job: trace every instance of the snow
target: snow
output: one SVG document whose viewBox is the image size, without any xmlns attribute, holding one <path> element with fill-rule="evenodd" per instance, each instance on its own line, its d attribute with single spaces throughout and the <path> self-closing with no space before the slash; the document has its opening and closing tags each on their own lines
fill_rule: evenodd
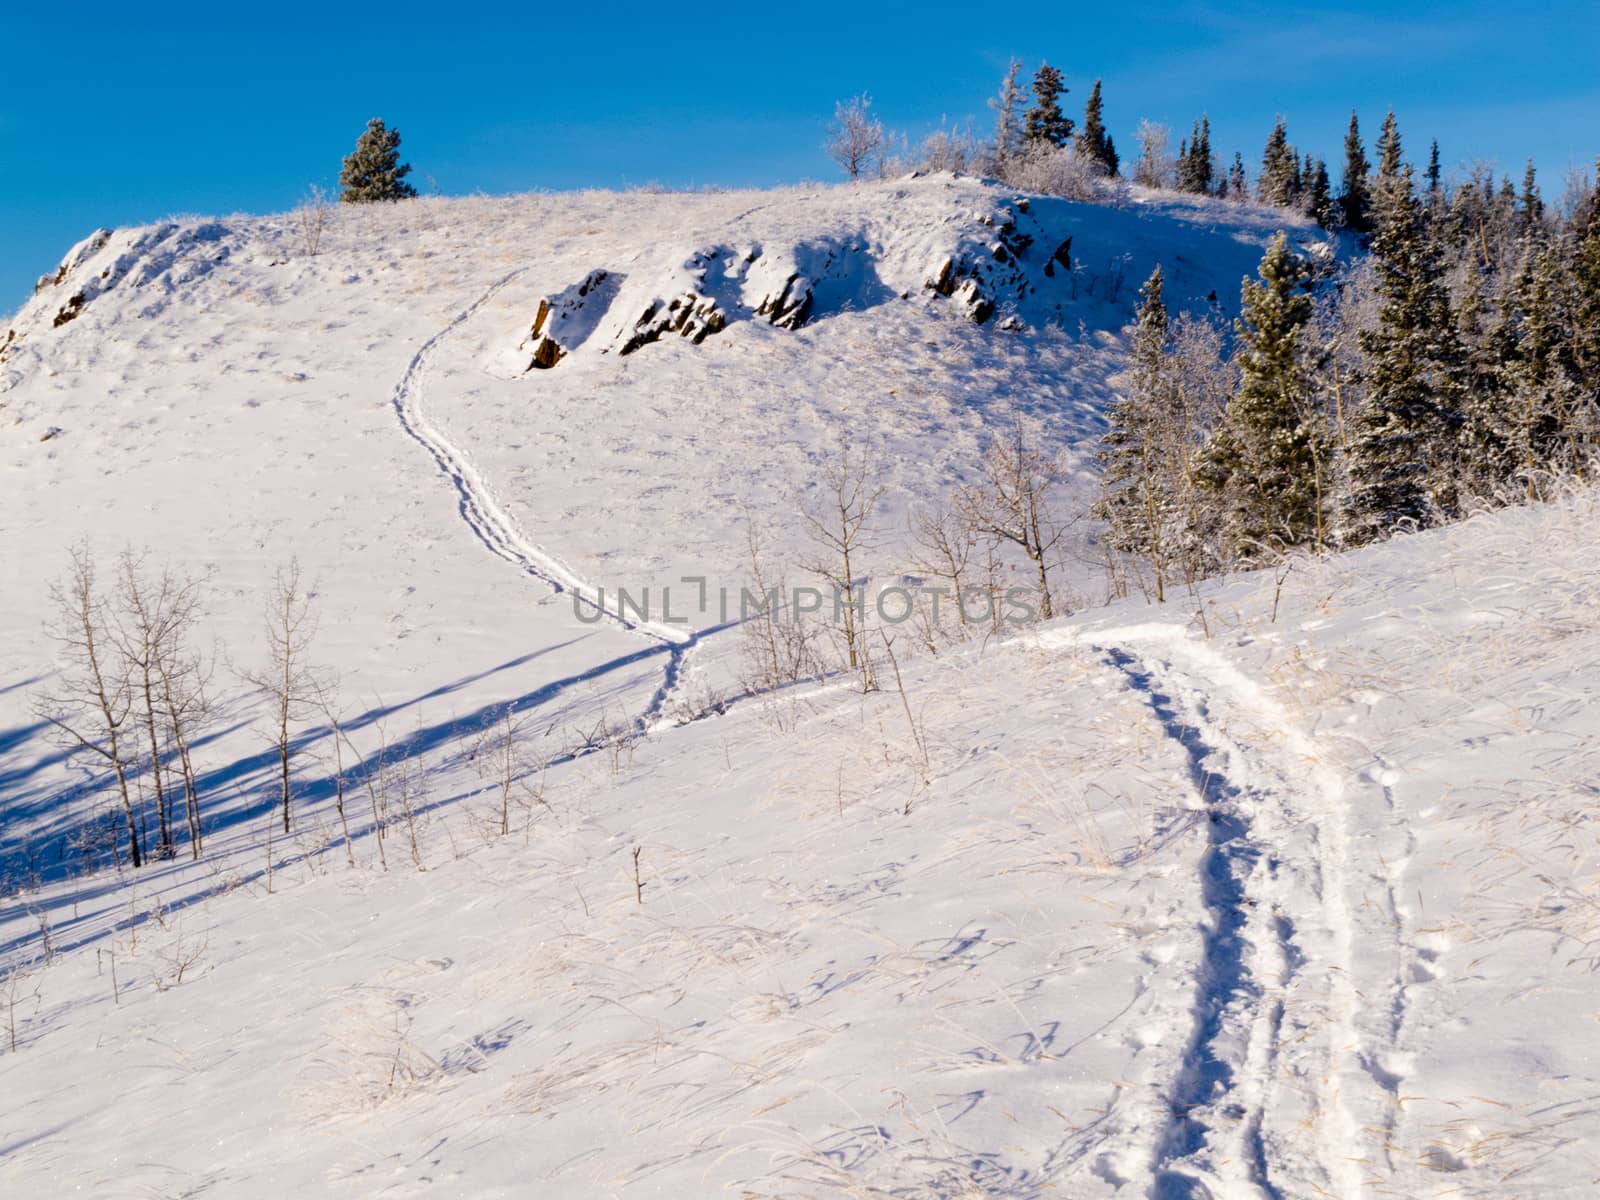
<svg viewBox="0 0 1600 1200">
<path fill-rule="evenodd" d="M 985 438 L 1026 416 L 1067 449 L 1084 489 L 1135 288 L 1159 260 L 1174 305 L 1225 309 L 1276 227 L 1270 214 L 1187 200 L 1094 209 L 939 175 L 872 186 L 756 193 L 483 198 L 334 213 L 320 255 L 300 255 L 292 217 L 178 222 L 93 236 L 20 314 L 0 371 L 0 459 L 12 484 L 1 513 L 0 680 L 0 1191 L 7 1195 L 935 1196 L 1588 1197 L 1599 1175 L 1594 1048 L 1596 689 L 1600 684 L 1600 494 L 1586 490 L 1321 562 L 1216 582 L 1167 607 L 1129 600 L 929 657 L 898 643 L 904 688 L 862 696 L 837 677 L 706 710 L 738 689 L 738 631 L 618 612 L 614 589 L 743 582 L 746 514 L 792 570 L 805 555 L 800 509 L 842 435 L 873 448 L 892 489 L 872 571 L 909 567 L 903 514 L 964 476 Z M 29 705 L 51 674 L 44 591 L 80 535 L 107 557 L 129 541 L 208 579 L 207 635 L 221 647 L 226 718 L 200 749 L 212 824 L 204 858 L 83 874 L 67 847 L 103 791 L 51 743 Z M 267 748 L 257 706 L 232 672 L 259 664 L 261 604 L 274 567 L 296 554 L 316 586 L 316 664 L 337 676 L 353 743 L 400 765 L 417 800 L 417 852 L 398 828 L 379 847 L 362 817 L 348 863 L 332 809 L 330 737 L 307 724 L 296 832 L 272 834 Z M 525 716 L 538 758 L 503 837 L 476 735 L 505 703 Z M 723 325 L 697 343 L 673 330 L 623 356 L 630 321 L 684 293 L 715 300 Z M 998 312 L 983 326 L 929 284 L 947 261 L 979 275 Z M 782 329 L 760 310 L 797 275 L 812 284 L 810 321 Z M 564 358 L 525 372 L 540 299 Z M 1007 265 L 985 257 L 1005 214 L 1034 240 Z M 1086 600 L 1100 585 L 1080 562 L 1064 578 Z M 1070 234 L 1073 272 L 1041 269 Z"/>
</svg>

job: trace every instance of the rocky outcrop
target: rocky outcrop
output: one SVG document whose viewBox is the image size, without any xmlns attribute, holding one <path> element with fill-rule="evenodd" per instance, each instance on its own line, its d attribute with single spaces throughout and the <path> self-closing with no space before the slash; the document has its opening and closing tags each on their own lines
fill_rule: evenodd
<svg viewBox="0 0 1600 1200">
<path fill-rule="evenodd" d="M 1026 328 L 1017 310 L 1057 307 L 1060 295 L 1051 282 L 1072 272 L 1071 237 L 1058 241 L 1048 257 L 1039 252 L 1040 239 L 1048 232 L 1031 212 L 1030 200 L 1021 196 L 990 211 L 973 214 L 970 233 L 959 239 L 957 252 L 941 257 L 925 277 L 924 290 L 949 300 L 951 305 L 976 324 L 986 324 L 1003 312 L 998 327 L 1010 330 Z M 1047 247 L 1054 238 L 1041 243 Z"/>
<path fill-rule="evenodd" d="M 797 272 L 789 274 L 782 287 L 776 294 L 765 295 L 757 304 L 755 310 L 757 316 L 765 318 L 770 324 L 783 329 L 795 330 L 804 325 L 812 313 L 814 292 L 812 282 Z"/>
<path fill-rule="evenodd" d="M 714 300 L 694 292 L 688 292 L 663 303 L 653 303 L 634 323 L 634 331 L 619 348 L 618 354 L 626 356 L 670 333 L 685 337 L 698 346 L 709 335 L 722 331 L 726 327 L 727 319 Z"/>
</svg>

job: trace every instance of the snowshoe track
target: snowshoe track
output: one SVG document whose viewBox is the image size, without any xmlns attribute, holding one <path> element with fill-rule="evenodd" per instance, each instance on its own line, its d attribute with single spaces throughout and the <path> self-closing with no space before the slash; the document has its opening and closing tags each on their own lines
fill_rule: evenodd
<svg viewBox="0 0 1600 1200">
<path fill-rule="evenodd" d="M 1207 837 L 1200 861 L 1202 948 L 1182 1072 L 1169 1084 L 1169 1125 L 1149 1158 L 1154 1200 L 1278 1200 L 1363 1194 L 1363 1143 L 1353 1111 L 1369 1098 L 1357 1029 L 1359 1001 L 1351 971 L 1354 924 L 1345 891 L 1347 810 L 1341 781 L 1284 707 L 1210 645 L 1191 639 L 1178 626 L 1152 625 L 1066 633 L 1067 640 L 1090 647 L 1149 707 L 1165 733 L 1184 753 Z"/>
<path fill-rule="evenodd" d="M 484 548 L 559 594 L 571 591 L 576 603 L 596 612 L 626 630 L 657 644 L 667 657 L 662 681 L 637 723 L 642 732 L 658 724 L 680 679 L 686 654 L 697 644 L 699 633 L 628 619 L 622 612 L 588 598 L 602 595 L 557 556 L 530 540 L 500 503 L 468 455 L 428 420 L 422 405 L 423 384 L 430 359 L 444 341 L 466 323 L 498 293 L 528 270 L 524 267 L 509 271 L 423 344 L 412 357 L 390 400 L 403 431 L 426 450 L 442 474 L 457 492 L 459 515 Z"/>
</svg>

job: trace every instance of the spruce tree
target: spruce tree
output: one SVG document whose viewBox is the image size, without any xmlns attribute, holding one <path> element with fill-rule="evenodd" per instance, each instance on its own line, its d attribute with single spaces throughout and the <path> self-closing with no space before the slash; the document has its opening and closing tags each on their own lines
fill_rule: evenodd
<svg viewBox="0 0 1600 1200">
<path fill-rule="evenodd" d="M 1435 198 L 1439 196 L 1442 190 L 1440 152 L 1437 139 L 1433 139 L 1430 144 L 1429 161 L 1425 176 L 1429 196 Z"/>
<path fill-rule="evenodd" d="M 1486 295 L 1487 286 L 1475 254 L 1466 255 L 1457 291 L 1456 326 L 1463 350 L 1465 402 L 1462 444 L 1472 489 L 1480 496 L 1495 496 L 1518 470 L 1516 448 L 1518 440 L 1510 398 L 1512 372 L 1517 354 L 1515 328 L 1517 318 L 1509 291 L 1497 314 L 1491 314 Z"/>
<path fill-rule="evenodd" d="M 1076 150 L 1079 155 L 1099 164 L 1108 176 L 1116 176 L 1118 163 L 1114 148 L 1103 124 L 1102 81 L 1096 78 L 1086 103 L 1084 121 L 1076 140 Z"/>
<path fill-rule="evenodd" d="M 1600 407 L 1600 211 L 1590 215 L 1575 248 L 1573 264 L 1573 359 L 1582 403 L 1592 410 Z"/>
<path fill-rule="evenodd" d="M 1310 173 L 1306 193 L 1306 206 L 1308 214 L 1325 228 L 1333 228 L 1336 220 L 1335 208 L 1331 195 L 1331 187 L 1326 165 L 1321 159 L 1317 159 Z"/>
<path fill-rule="evenodd" d="M 1210 138 L 1209 120 L 1207 115 L 1203 115 L 1193 126 L 1192 136 L 1181 144 L 1177 167 L 1177 187 L 1179 191 L 1197 194 L 1210 194 L 1215 170 Z"/>
<path fill-rule="evenodd" d="M 1239 386 L 1205 451 L 1201 479 L 1218 495 L 1223 507 L 1223 537 L 1227 550 L 1237 562 L 1259 562 L 1291 547 L 1323 544 L 1327 459 L 1330 439 L 1314 403 L 1305 332 L 1314 310 L 1307 289 L 1311 266 L 1289 247 L 1286 233 L 1279 232 L 1270 245 L 1259 267 L 1259 279 L 1243 282 L 1242 315 L 1237 323 Z"/>
<path fill-rule="evenodd" d="M 1067 92 L 1061 72 L 1045 62 L 1036 74 L 1032 85 L 1036 102 L 1025 113 L 1024 139 L 1031 146 L 1063 146 L 1071 139 L 1074 123 L 1061 112 L 1060 97 Z"/>
<path fill-rule="evenodd" d="M 1249 185 L 1241 154 L 1236 152 L 1226 180 L 1228 198 L 1239 203 L 1249 199 Z"/>
<path fill-rule="evenodd" d="M 1521 198 L 1521 232 L 1524 239 L 1533 237 L 1541 230 L 1544 211 L 1544 206 L 1537 184 L 1536 169 L 1533 161 L 1530 157 L 1526 167 Z"/>
<path fill-rule="evenodd" d="M 373 118 L 358 139 L 353 153 L 344 159 L 340 177 L 341 201 L 347 203 L 362 203 L 394 201 L 415 196 L 417 191 L 403 179 L 412 169 L 410 165 L 399 163 L 400 135 L 398 129 L 388 130 L 382 120 Z"/>
<path fill-rule="evenodd" d="M 1299 167 L 1297 155 L 1287 139 L 1286 120 L 1280 115 L 1263 151 L 1262 171 L 1258 181 L 1258 198 L 1264 203 L 1282 207 L 1288 207 L 1294 200 Z"/>
<path fill-rule="evenodd" d="M 1381 179 L 1394 179 L 1400 174 L 1403 158 L 1402 144 L 1396 117 L 1392 109 L 1387 113 L 1381 129 L 1378 144 L 1379 157 L 1378 174 Z"/>
<path fill-rule="evenodd" d="M 1393 175 L 1381 176 L 1375 198 L 1373 251 L 1380 302 L 1377 328 L 1361 332 L 1361 344 L 1368 357 L 1365 400 L 1355 415 L 1349 458 L 1350 494 L 1346 516 L 1346 539 L 1355 545 L 1371 541 L 1399 525 L 1426 526 L 1453 515 L 1457 506 L 1455 437 L 1462 424 L 1464 364 L 1435 243 L 1428 237 L 1410 166 L 1398 162 L 1398 134 L 1386 137 L 1386 158 L 1397 165 Z"/>
<path fill-rule="evenodd" d="M 1017 156 L 1022 140 L 1021 112 L 1023 101 L 1023 90 L 1020 82 L 1021 60 L 1012 58 L 998 94 L 987 102 L 996 114 L 994 145 L 995 164 L 999 174 L 1004 177 L 1007 165 Z"/>
<path fill-rule="evenodd" d="M 1361 138 L 1357 115 L 1353 110 L 1345 142 L 1345 162 L 1341 196 L 1339 200 L 1339 215 L 1344 228 L 1362 236 L 1371 232 L 1370 215 L 1370 193 L 1368 179 L 1370 164 L 1366 157 Z"/>
<path fill-rule="evenodd" d="M 1577 391 L 1571 365 L 1575 339 L 1566 302 L 1570 294 L 1562 252 L 1554 246 L 1529 251 L 1515 290 L 1521 318 L 1516 349 L 1514 410 L 1518 431 L 1517 445 L 1526 496 L 1535 498 L 1539 472 L 1551 468 L 1570 468 L 1575 465 L 1572 418 Z"/>
<path fill-rule="evenodd" d="M 1093 514 L 1107 523 L 1106 539 L 1115 550 L 1148 558 L 1153 566 L 1158 600 L 1163 600 L 1176 546 L 1175 513 L 1179 506 L 1171 468 L 1176 437 L 1182 437 L 1168 344 L 1169 324 L 1163 293 L 1163 276 L 1159 265 L 1140 290 L 1141 301 L 1131 340 L 1125 388 L 1107 409 L 1109 427 L 1101 443 L 1103 497 L 1093 506 Z"/>
</svg>

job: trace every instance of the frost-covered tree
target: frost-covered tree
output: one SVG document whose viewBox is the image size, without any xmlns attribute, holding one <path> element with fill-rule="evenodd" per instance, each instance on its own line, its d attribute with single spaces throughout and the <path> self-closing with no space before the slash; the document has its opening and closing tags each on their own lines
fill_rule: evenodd
<svg viewBox="0 0 1600 1200">
<path fill-rule="evenodd" d="M 1375 200 L 1373 250 L 1381 300 L 1377 326 L 1361 337 L 1369 362 L 1364 402 L 1356 414 L 1349 458 L 1350 493 L 1346 516 L 1346 540 L 1356 544 L 1372 540 L 1398 525 L 1427 526 L 1453 514 L 1457 506 L 1455 436 L 1463 421 L 1463 358 L 1435 242 L 1428 236 L 1409 165 L 1400 162 L 1398 135 L 1391 118 L 1385 125 L 1384 161 L 1395 166 L 1394 174 L 1380 174 Z"/>
<path fill-rule="evenodd" d="M 1286 208 L 1293 204 L 1299 192 L 1300 170 L 1297 154 L 1288 139 L 1285 119 L 1279 115 L 1263 152 L 1261 175 L 1258 180 L 1258 198 L 1264 203 Z"/>
<path fill-rule="evenodd" d="M 1520 203 L 1521 233 L 1524 238 L 1533 238 L 1541 231 L 1545 208 L 1538 185 L 1535 164 L 1530 157 L 1526 166 Z"/>
<path fill-rule="evenodd" d="M 1304 202 L 1307 214 L 1325 228 L 1332 228 L 1336 220 L 1329 176 L 1325 162 L 1317 158 L 1306 175 Z"/>
<path fill-rule="evenodd" d="M 1022 61 L 1012 57 L 998 94 L 989 100 L 989 106 L 995 113 L 994 156 L 998 174 L 1005 176 L 1007 165 L 1020 153 L 1022 141 L 1022 110 L 1024 95 L 1021 81 Z"/>
<path fill-rule="evenodd" d="M 132 693 L 126 667 L 115 652 L 105 598 L 98 587 L 94 562 L 87 543 L 80 543 L 70 551 L 70 571 L 49 589 L 52 614 L 45 636 L 56 645 L 60 670 L 49 692 L 38 700 L 36 710 L 40 718 L 51 725 L 69 755 L 80 755 L 112 774 L 125 823 L 130 862 L 136 869 L 146 862 L 130 784 L 137 742 Z"/>
<path fill-rule="evenodd" d="M 1073 134 L 1074 124 L 1061 110 L 1060 99 L 1068 90 L 1058 69 L 1044 62 L 1036 74 L 1032 86 L 1035 99 L 1033 105 L 1027 110 L 1024 125 L 1024 138 L 1030 147 L 1067 145 Z"/>
<path fill-rule="evenodd" d="M 1102 80 L 1096 78 L 1086 103 L 1084 121 L 1076 141 L 1076 148 L 1079 155 L 1100 165 L 1108 176 L 1117 176 L 1119 165 L 1117 155 L 1112 140 L 1107 133 L 1103 121 Z"/>
<path fill-rule="evenodd" d="M 1203 115 L 1194 125 L 1191 137 L 1181 143 L 1177 167 L 1177 187 L 1180 191 L 1198 194 L 1209 194 L 1216 169 L 1212 152 L 1208 115 Z"/>
<path fill-rule="evenodd" d="M 1393 179 L 1399 176 L 1403 161 L 1403 147 L 1396 117 L 1392 109 L 1387 112 L 1384 120 L 1377 145 L 1379 155 L 1378 172 L 1380 179 Z"/>
<path fill-rule="evenodd" d="M 1249 185 L 1241 154 L 1236 152 L 1226 178 L 1226 197 L 1236 202 L 1243 202 L 1249 198 Z"/>
<path fill-rule="evenodd" d="M 1370 216 L 1371 197 L 1368 176 L 1371 168 L 1362 143 L 1357 114 L 1352 110 L 1349 128 L 1344 142 L 1345 161 L 1341 195 L 1338 204 L 1339 216 L 1344 228 L 1356 234 L 1366 234 L 1371 231 Z"/>
<path fill-rule="evenodd" d="M 1241 319 L 1237 322 L 1239 386 L 1205 451 L 1201 478 L 1218 496 L 1222 513 L 1221 537 L 1226 558 L 1245 563 L 1258 562 L 1297 545 L 1321 547 L 1324 541 L 1329 437 L 1315 404 L 1305 333 L 1314 311 L 1307 289 L 1311 266 L 1290 248 L 1282 231 L 1272 241 L 1259 267 L 1259 279 L 1243 282 Z"/>
<path fill-rule="evenodd" d="M 1135 168 L 1135 182 L 1141 186 L 1158 189 L 1172 186 L 1174 164 L 1170 149 L 1170 131 L 1166 125 L 1142 119 L 1135 135 L 1139 146 L 1139 155 Z"/>
<path fill-rule="evenodd" d="M 412 167 L 399 161 L 400 135 L 398 129 L 388 129 L 382 119 L 373 118 L 358 139 L 354 151 L 344 159 L 340 178 L 341 200 L 346 203 L 362 203 L 395 201 L 416 196 L 416 191 L 405 179 Z"/>
<path fill-rule="evenodd" d="M 1153 569 L 1157 601 L 1162 602 L 1170 574 L 1171 530 L 1176 500 L 1169 470 L 1176 417 L 1168 343 L 1168 314 L 1165 304 L 1163 275 L 1159 265 L 1140 290 L 1141 301 L 1132 335 L 1125 387 L 1108 409 L 1109 427 L 1101 443 L 1103 493 L 1092 514 L 1106 522 L 1106 539 L 1115 551 L 1148 557 Z"/>
<path fill-rule="evenodd" d="M 849 100 L 837 102 L 833 121 L 828 128 L 824 148 L 852 181 L 856 181 L 878 161 L 886 140 L 884 127 L 871 113 L 871 98 L 864 93 Z"/>
</svg>

